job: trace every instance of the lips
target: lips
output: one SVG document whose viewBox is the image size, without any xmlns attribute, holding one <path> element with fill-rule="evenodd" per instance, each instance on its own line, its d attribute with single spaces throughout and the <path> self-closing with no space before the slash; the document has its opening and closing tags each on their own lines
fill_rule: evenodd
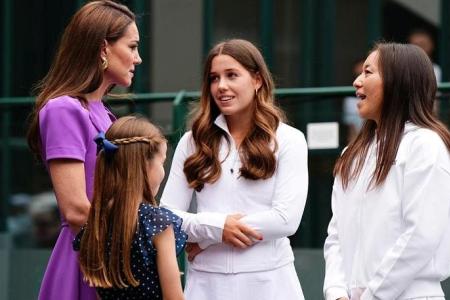
<svg viewBox="0 0 450 300">
<path fill-rule="evenodd" d="M 220 95 L 222 96 L 218 96 L 216 99 L 221 102 L 226 103 L 232 100 L 233 98 L 234 100 L 234 96 L 228 95 Z"/>
<path fill-rule="evenodd" d="M 366 99 L 366 95 L 362 93 L 356 92 L 356 97 L 361 100 L 365 100 Z"/>
</svg>

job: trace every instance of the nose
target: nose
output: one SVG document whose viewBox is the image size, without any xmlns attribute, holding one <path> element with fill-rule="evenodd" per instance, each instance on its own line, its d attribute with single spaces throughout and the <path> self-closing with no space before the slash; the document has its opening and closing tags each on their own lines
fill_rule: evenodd
<svg viewBox="0 0 450 300">
<path fill-rule="evenodd" d="M 221 90 L 226 90 L 227 88 L 226 80 L 222 78 L 219 78 L 218 85 L 218 89 Z"/>
<path fill-rule="evenodd" d="M 139 52 L 137 52 L 135 57 L 134 64 L 137 65 L 141 64 L 142 62 L 142 60 L 140 56 Z"/>
<path fill-rule="evenodd" d="M 358 88 L 362 86 L 362 74 L 361 74 L 354 80 L 353 85 L 353 87 Z"/>
</svg>

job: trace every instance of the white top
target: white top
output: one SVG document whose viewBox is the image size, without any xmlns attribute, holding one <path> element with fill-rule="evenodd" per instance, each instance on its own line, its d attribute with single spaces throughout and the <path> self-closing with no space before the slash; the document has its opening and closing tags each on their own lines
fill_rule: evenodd
<svg viewBox="0 0 450 300">
<path fill-rule="evenodd" d="M 437 83 L 440 83 L 442 80 L 442 72 L 440 66 L 434 63 L 433 62 L 433 67 Z"/>
<path fill-rule="evenodd" d="M 359 290 L 363 291 L 360 299 L 402 299 L 432 296 L 444 296 L 439 282 L 448 277 L 450 272 L 450 163 L 449 152 L 440 137 L 433 131 L 418 127 L 408 122 L 394 162 L 384 183 L 380 186 L 368 191 L 367 187 L 374 169 L 376 160 L 376 145 L 372 144 L 360 175 L 355 182 L 351 182 L 345 192 L 340 180 L 336 179 L 333 187 L 332 200 L 333 215 L 328 228 L 328 235 L 324 247 L 326 269 L 324 292 L 327 300 L 347 297 Z"/>
<path fill-rule="evenodd" d="M 267 180 L 249 180 L 238 176 L 241 165 L 239 156 L 223 115 L 219 115 L 214 123 L 226 132 L 231 143 L 229 147 L 224 137 L 222 141 L 219 156 L 222 168 L 221 176 L 214 184 L 206 184 L 200 193 L 189 188 L 183 169 L 186 158 L 193 154 L 195 147 L 191 132 L 187 132 L 181 139 L 174 154 L 170 174 L 161 199 L 161 206 L 170 209 L 183 218 L 183 228 L 189 236 L 188 241 L 199 243 L 205 250 L 196 256 L 190 267 L 200 271 L 224 273 L 235 273 L 268 270 L 277 268 L 293 261 L 294 256 L 287 236 L 294 235 L 300 223 L 306 200 L 308 184 L 307 159 L 307 148 L 304 136 L 300 131 L 283 123 L 279 125 L 276 134 L 278 149 L 276 153 L 277 165 L 274 175 Z M 222 243 L 222 233 L 226 216 L 235 213 L 240 213 L 246 215 L 240 220 L 263 234 L 263 240 L 245 249 L 239 249 Z M 194 193 L 196 197 L 197 213 L 187 213 Z"/>
</svg>

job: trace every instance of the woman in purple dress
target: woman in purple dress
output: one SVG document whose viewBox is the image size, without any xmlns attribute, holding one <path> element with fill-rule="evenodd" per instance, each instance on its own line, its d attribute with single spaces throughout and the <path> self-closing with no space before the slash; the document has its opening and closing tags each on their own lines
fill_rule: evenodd
<svg viewBox="0 0 450 300">
<path fill-rule="evenodd" d="M 82 7 L 72 18 L 65 31 L 51 68 L 43 80 L 38 84 L 36 101 L 28 134 L 29 147 L 45 163 L 48 168 L 62 217 L 62 228 L 50 258 L 40 290 L 39 299 L 66 299 L 96 299 L 95 290 L 85 283 L 80 272 L 76 253 L 72 249 L 72 240 L 81 227 L 87 220 L 92 193 L 96 152 L 96 145 L 93 140 L 99 131 L 106 131 L 115 117 L 103 106 L 102 99 L 114 85 L 130 86 L 135 68 L 141 61 L 138 51 L 139 35 L 134 15 L 127 7 L 111 1 L 104 0 L 90 2 Z"/>
</svg>

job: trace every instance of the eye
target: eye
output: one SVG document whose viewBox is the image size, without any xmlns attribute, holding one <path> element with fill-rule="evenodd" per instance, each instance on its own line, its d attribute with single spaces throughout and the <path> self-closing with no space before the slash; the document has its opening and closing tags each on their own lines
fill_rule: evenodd
<svg viewBox="0 0 450 300">
<path fill-rule="evenodd" d="M 371 74 L 374 72 L 370 71 L 372 70 L 366 69 L 363 71 L 364 75 L 366 75 L 366 76 Z"/>
<path fill-rule="evenodd" d="M 211 81 L 209 82 L 214 82 L 218 81 L 219 77 L 220 76 L 214 75 L 210 75 L 209 80 Z"/>
<path fill-rule="evenodd" d="M 227 77 L 231 79 L 233 79 L 239 76 L 238 75 L 238 74 L 234 72 L 231 72 L 227 74 Z"/>
</svg>

